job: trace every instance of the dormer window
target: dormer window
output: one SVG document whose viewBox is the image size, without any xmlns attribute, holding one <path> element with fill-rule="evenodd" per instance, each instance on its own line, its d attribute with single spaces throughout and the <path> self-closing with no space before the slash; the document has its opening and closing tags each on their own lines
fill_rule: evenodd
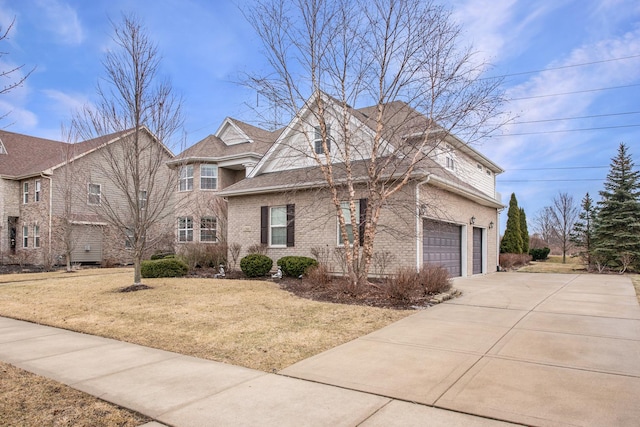
<svg viewBox="0 0 640 427">
<path fill-rule="evenodd" d="M 314 129 L 314 150 L 316 154 L 324 154 L 323 146 L 322 131 L 320 126 L 316 126 Z M 331 152 L 331 128 L 328 124 L 326 127 L 327 139 L 326 143 L 327 147 L 327 152 Z"/>
<path fill-rule="evenodd" d="M 455 170 L 455 161 L 451 155 L 448 155 L 446 158 L 446 165 L 447 169 L 452 170 L 452 171 Z"/>
</svg>

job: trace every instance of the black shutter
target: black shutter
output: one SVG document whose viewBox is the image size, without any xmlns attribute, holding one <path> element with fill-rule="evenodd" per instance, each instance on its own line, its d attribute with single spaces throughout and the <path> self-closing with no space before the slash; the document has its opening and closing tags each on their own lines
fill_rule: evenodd
<svg viewBox="0 0 640 427">
<path fill-rule="evenodd" d="M 295 247 L 295 204 L 289 204 L 286 206 L 287 218 L 286 241 L 287 247 Z"/>
<path fill-rule="evenodd" d="M 260 240 L 261 244 L 268 244 L 269 226 L 269 211 L 268 206 L 261 206 L 261 227 Z"/>
<path fill-rule="evenodd" d="M 364 243 L 364 237 L 366 218 L 367 204 L 368 200 L 365 198 L 359 200 L 360 217 L 359 218 L 359 243 L 362 247 Z"/>
</svg>

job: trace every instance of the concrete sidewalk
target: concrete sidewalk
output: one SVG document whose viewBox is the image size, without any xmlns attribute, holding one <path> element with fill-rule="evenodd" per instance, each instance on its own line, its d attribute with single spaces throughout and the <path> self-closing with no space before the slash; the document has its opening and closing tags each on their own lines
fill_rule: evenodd
<svg viewBox="0 0 640 427">
<path fill-rule="evenodd" d="M 429 426 L 483 426 L 508 425 L 498 420 L 531 425 L 637 426 L 640 418 L 640 311 L 630 279 L 617 276 L 503 273 L 455 280 L 455 286 L 463 290 L 465 296 L 420 312 L 373 333 L 286 368 L 277 375 L 0 317 L 0 360 L 59 381 L 172 426 L 244 425 Z"/>
<path fill-rule="evenodd" d="M 462 297 L 418 313 L 373 333 L 286 368 L 282 374 L 446 409 L 534 426 L 639 426 L 640 414 L 640 309 L 630 279 L 622 276 L 501 273 L 488 276 L 456 279 L 454 285 L 465 293 Z"/>
</svg>

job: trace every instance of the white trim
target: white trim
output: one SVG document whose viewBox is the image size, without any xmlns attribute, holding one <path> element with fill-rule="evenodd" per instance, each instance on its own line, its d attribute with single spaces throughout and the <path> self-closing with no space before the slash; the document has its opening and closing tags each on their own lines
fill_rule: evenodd
<svg viewBox="0 0 640 427">
<path fill-rule="evenodd" d="M 287 239 L 286 235 L 287 227 L 287 205 L 280 205 L 276 206 L 269 206 L 268 225 L 268 248 L 287 248 Z M 280 229 L 284 229 L 285 233 L 284 238 L 284 244 L 280 244 L 276 245 L 272 243 L 272 228 L 274 227 L 272 224 L 272 210 L 278 208 L 284 209 L 284 225 L 276 225 L 276 227 Z"/>
</svg>

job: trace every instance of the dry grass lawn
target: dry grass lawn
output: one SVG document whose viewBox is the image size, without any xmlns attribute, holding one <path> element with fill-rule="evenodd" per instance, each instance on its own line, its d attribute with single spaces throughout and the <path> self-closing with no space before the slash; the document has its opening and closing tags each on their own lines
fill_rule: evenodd
<svg viewBox="0 0 640 427">
<path fill-rule="evenodd" d="M 0 426 L 68 426 L 91 427 L 99 425 L 104 426 L 135 427 L 150 421 L 149 419 L 141 415 L 105 402 L 56 382 L 30 373 L 7 364 L 0 362 Z"/>
<path fill-rule="evenodd" d="M 108 269 L 104 270 L 82 270 L 76 273 L 43 273 L 0 276 L 0 315 L 97 335 L 194 356 L 271 372 L 279 370 L 296 362 L 373 331 L 408 315 L 412 312 L 318 302 L 302 299 L 282 290 L 274 283 L 258 281 L 200 279 L 190 278 L 146 279 L 145 283 L 154 289 L 128 293 L 115 292 L 131 283 L 132 273 L 130 269 Z"/>
<path fill-rule="evenodd" d="M 538 273 L 577 273 L 586 272 L 585 266 L 582 263 L 580 258 L 576 257 L 573 258 L 569 257 L 566 258 L 566 263 L 562 263 L 562 256 L 550 256 L 546 261 L 533 261 L 528 265 L 518 269 L 519 272 Z"/>
</svg>

